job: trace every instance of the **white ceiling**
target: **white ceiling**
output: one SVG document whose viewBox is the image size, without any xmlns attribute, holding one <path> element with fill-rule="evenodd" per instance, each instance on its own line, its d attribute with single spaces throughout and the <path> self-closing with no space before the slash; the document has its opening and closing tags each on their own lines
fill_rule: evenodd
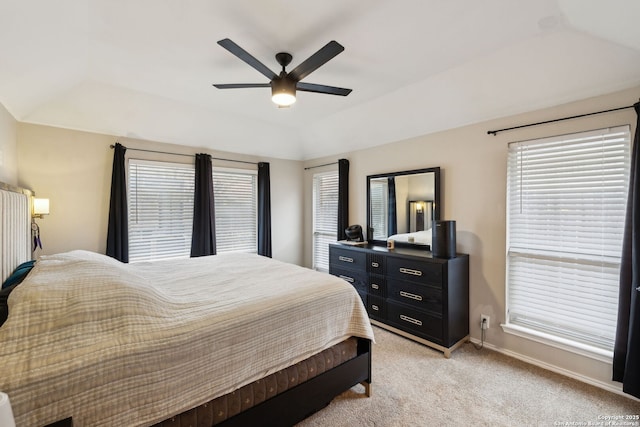
<svg viewBox="0 0 640 427">
<path fill-rule="evenodd" d="M 354 150 L 624 89 L 640 84 L 640 1 L 630 0 L 327 0 L 311 2 L 296 0 L 0 0 L 0 101 L 18 121 L 279 158 L 307 159 Z M 228 37 L 276 72 L 280 71 L 273 55 L 283 50 L 294 55 L 289 71 L 332 39 L 342 44 L 346 50 L 303 80 L 308 82 L 354 89 L 348 97 L 299 92 L 293 108 L 279 109 L 271 102 L 269 89 L 217 90 L 211 83 L 268 83 L 265 77 L 215 43 Z"/>
</svg>

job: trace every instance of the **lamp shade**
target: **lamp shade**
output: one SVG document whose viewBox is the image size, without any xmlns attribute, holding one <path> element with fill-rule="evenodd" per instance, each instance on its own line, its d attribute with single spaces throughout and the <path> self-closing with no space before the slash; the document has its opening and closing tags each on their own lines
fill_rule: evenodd
<svg viewBox="0 0 640 427">
<path fill-rule="evenodd" d="M 12 411 L 8 396 L 6 393 L 0 392 L 0 426 L 7 427 L 15 427 L 15 422 Z"/>
<path fill-rule="evenodd" d="M 33 214 L 36 215 L 48 215 L 49 213 L 49 199 L 39 198 L 35 198 L 33 202 Z"/>
<path fill-rule="evenodd" d="M 279 106 L 283 106 L 284 107 L 292 105 L 296 100 L 296 82 L 285 77 L 283 78 L 277 78 L 271 81 L 272 93 L 272 101 Z"/>
</svg>

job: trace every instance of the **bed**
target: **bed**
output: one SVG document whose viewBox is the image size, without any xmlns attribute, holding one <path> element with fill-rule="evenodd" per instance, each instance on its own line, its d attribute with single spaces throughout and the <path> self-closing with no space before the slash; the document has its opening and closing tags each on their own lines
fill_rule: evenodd
<svg viewBox="0 0 640 427">
<path fill-rule="evenodd" d="M 0 390 L 9 395 L 17 425 L 66 425 L 81 426 L 120 425 L 291 425 L 327 405 L 334 396 L 361 382 L 368 394 L 371 377 L 371 345 L 373 335 L 366 311 L 354 289 L 344 281 L 328 275 L 253 254 L 233 254 L 149 263 L 124 264 L 105 256 L 84 250 L 41 257 L 21 284 L 12 291 L 8 299 L 9 315 L 0 329 Z"/>
<path fill-rule="evenodd" d="M 426 230 L 414 232 L 396 234 L 389 236 L 387 240 L 392 240 L 397 243 L 411 243 L 431 246 L 432 242 L 432 229 L 430 228 Z"/>
</svg>

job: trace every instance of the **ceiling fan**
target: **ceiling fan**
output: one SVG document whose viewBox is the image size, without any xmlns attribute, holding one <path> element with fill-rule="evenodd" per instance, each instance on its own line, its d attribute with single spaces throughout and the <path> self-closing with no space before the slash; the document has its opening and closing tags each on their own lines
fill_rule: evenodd
<svg viewBox="0 0 640 427">
<path fill-rule="evenodd" d="M 272 87 L 272 101 L 281 107 L 287 107 L 295 102 L 295 90 L 335 95 L 346 96 L 353 90 L 337 87 L 301 82 L 301 80 L 343 51 L 344 47 L 335 41 L 331 41 L 291 71 L 286 73 L 285 67 L 290 64 L 292 57 L 290 53 L 280 52 L 275 55 L 277 62 L 283 67 L 279 75 L 274 72 L 230 39 L 226 38 L 217 42 L 217 43 L 258 71 L 269 79 L 270 83 L 228 84 L 213 84 L 219 89 L 254 88 Z"/>
</svg>

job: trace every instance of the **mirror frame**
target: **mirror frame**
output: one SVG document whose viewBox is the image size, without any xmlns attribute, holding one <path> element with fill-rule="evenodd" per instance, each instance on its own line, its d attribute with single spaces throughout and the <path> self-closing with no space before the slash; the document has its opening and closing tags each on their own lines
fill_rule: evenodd
<svg viewBox="0 0 640 427">
<path fill-rule="evenodd" d="M 410 175 L 428 173 L 434 173 L 434 196 L 433 200 L 434 204 L 434 220 L 440 220 L 441 207 L 440 190 L 440 167 L 431 167 L 422 169 L 385 173 L 370 175 L 367 176 L 367 186 L 366 190 L 367 194 L 367 221 L 366 236 L 369 243 L 375 245 L 386 245 L 386 240 L 376 240 L 372 239 L 371 230 L 371 189 L 370 185 L 372 179 L 394 177 L 406 175 Z M 410 243 L 405 243 L 401 246 L 420 247 L 421 245 Z"/>
</svg>

